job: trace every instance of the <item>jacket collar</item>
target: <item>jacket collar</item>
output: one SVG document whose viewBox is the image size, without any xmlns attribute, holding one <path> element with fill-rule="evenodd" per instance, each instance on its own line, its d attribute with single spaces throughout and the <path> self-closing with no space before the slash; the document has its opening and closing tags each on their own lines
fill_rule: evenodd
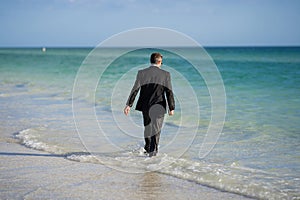
<svg viewBox="0 0 300 200">
<path fill-rule="evenodd" d="M 156 67 L 160 69 L 159 65 L 155 64 L 153 64 L 151 63 L 150 67 Z"/>
</svg>

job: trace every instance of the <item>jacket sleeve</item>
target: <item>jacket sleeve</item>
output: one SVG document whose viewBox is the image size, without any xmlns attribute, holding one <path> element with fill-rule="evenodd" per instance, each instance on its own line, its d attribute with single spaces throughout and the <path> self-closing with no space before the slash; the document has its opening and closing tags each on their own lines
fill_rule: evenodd
<svg viewBox="0 0 300 200">
<path fill-rule="evenodd" d="M 173 93 L 172 88 L 170 73 L 167 73 L 166 87 L 165 88 L 166 94 L 169 110 L 171 111 L 175 109 L 175 102 Z"/>
<path fill-rule="evenodd" d="M 136 96 L 141 86 L 140 76 L 140 72 L 138 72 L 134 85 L 128 98 L 126 105 L 130 106 L 131 107 L 132 107 Z"/>
</svg>

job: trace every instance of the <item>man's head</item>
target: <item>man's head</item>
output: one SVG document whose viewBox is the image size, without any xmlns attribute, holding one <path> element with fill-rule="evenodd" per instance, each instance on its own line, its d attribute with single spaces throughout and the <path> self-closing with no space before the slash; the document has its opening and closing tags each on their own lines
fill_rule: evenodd
<svg viewBox="0 0 300 200">
<path fill-rule="evenodd" d="M 162 64 L 162 60 L 163 56 L 159 53 L 152 53 L 150 59 L 151 64 L 155 64 L 160 65 Z"/>
</svg>

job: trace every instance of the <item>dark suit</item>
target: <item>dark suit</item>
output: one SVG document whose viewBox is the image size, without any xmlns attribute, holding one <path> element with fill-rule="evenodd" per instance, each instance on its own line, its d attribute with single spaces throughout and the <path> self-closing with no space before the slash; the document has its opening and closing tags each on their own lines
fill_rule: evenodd
<svg viewBox="0 0 300 200">
<path fill-rule="evenodd" d="M 175 103 L 171 83 L 170 73 L 155 66 L 151 66 L 138 72 L 135 83 L 133 87 L 127 102 L 126 105 L 132 107 L 133 103 L 138 92 L 140 90 L 139 98 L 136 106 L 136 110 L 142 111 L 145 129 L 144 131 L 145 143 L 145 149 L 148 153 L 152 153 L 156 154 L 159 141 L 160 133 L 163 122 L 164 116 L 166 112 L 167 102 L 170 111 L 175 109 Z"/>
</svg>

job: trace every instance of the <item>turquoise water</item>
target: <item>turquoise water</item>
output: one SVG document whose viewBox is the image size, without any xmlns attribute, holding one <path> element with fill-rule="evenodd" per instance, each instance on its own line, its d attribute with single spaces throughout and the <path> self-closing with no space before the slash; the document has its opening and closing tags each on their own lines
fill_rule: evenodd
<svg viewBox="0 0 300 200">
<path fill-rule="evenodd" d="M 180 74 L 186 78 L 197 96 L 200 112 L 199 129 L 188 150 L 176 164 L 160 170 L 160 172 L 206 185 L 219 189 L 259 198 L 272 199 L 289 199 L 293 197 L 300 198 L 300 123 L 300 47 L 244 47 L 223 48 L 206 48 L 221 73 L 226 93 L 226 119 L 222 133 L 217 143 L 208 156 L 203 159 L 199 159 L 198 154 L 210 118 L 211 108 L 209 93 L 202 78 L 194 69 L 190 63 L 169 52 L 163 51 L 165 69 L 171 71 L 173 87 L 176 95 L 180 94 L 188 88 L 180 78 Z M 48 49 L 45 53 L 36 48 L 26 49 L 0 49 L 0 76 L 1 130 L 6 130 L 5 126 L 15 126 L 15 133 L 3 133 L 3 137 L 16 136 L 29 147 L 54 153 L 84 152 L 85 148 L 79 138 L 73 121 L 72 104 L 72 96 L 74 81 L 81 64 L 92 49 L 87 48 L 69 49 L 64 48 Z M 142 134 L 135 130 L 142 130 L 140 114 L 132 110 L 131 119 L 138 128 L 125 127 L 134 135 L 126 135 L 117 134 L 119 130 L 112 122 L 111 113 L 116 112 L 124 105 L 138 69 L 148 66 L 148 58 L 153 49 L 142 49 L 128 54 L 110 64 L 101 77 L 95 91 L 95 97 L 91 94 L 85 94 L 89 103 L 95 103 L 95 112 L 99 120 L 106 123 L 99 124 L 107 129 L 111 129 L 114 134 L 106 135 L 123 150 L 134 152 L 143 145 Z M 160 147 L 164 148 L 173 137 L 172 133 L 177 131 L 181 127 L 180 120 L 192 121 L 193 116 L 183 116 L 178 113 L 183 107 L 177 100 L 177 113 L 173 118 L 167 117 Z M 120 162 L 127 168 L 146 165 L 140 156 L 112 154 L 108 157 L 102 158 L 102 164 L 106 162 L 112 165 L 116 165 Z M 95 70 L 110 56 L 109 49 L 106 54 L 100 55 L 99 62 L 95 63 Z M 168 152 L 157 159 L 169 161 L 173 159 Z M 70 160 L 89 161 L 89 157 L 82 159 L 76 156 L 70 156 Z M 88 134 L 80 137 L 91 137 L 91 145 L 98 145 L 93 143 L 93 134 Z M 189 104 L 193 100 L 187 95 L 185 104 Z M 120 123 L 127 123 L 127 119 L 120 118 Z M 114 162 L 114 157 L 120 157 L 119 162 Z M 90 72 L 85 81 L 90 81 Z M 132 166 L 132 160 L 137 164 Z M 116 98 L 111 99 L 112 93 Z M 117 90 L 124 87 L 121 92 Z M 82 116 L 86 118 L 91 116 Z"/>
<path fill-rule="evenodd" d="M 264 149 L 270 148 L 270 152 L 274 153 L 275 148 L 279 154 L 285 154 L 285 157 L 296 155 L 299 150 L 297 143 L 300 141 L 299 134 L 299 126 L 297 122 L 299 118 L 300 76 L 300 64 L 299 48 L 238 48 L 228 49 L 211 50 L 211 53 L 222 74 L 226 89 L 227 101 L 227 118 L 224 131 L 227 132 L 226 128 L 234 130 L 228 130 L 229 133 L 234 134 L 236 133 L 242 135 L 248 140 L 252 137 L 264 137 Z"/>
</svg>

